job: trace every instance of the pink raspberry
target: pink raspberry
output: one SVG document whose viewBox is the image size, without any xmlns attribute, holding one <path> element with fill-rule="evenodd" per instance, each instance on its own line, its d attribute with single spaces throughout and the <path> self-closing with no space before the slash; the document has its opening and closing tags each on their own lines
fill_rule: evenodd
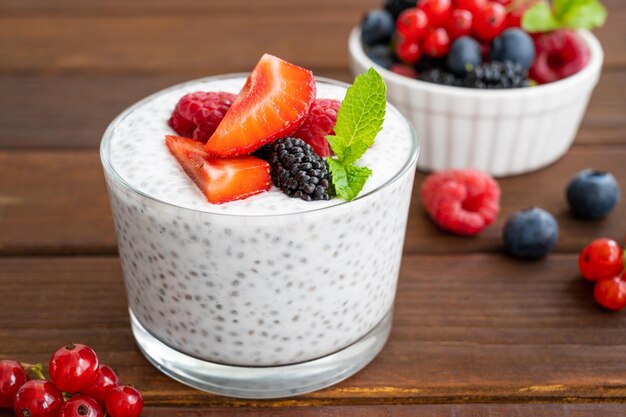
<svg viewBox="0 0 626 417">
<path fill-rule="evenodd" d="M 178 102 L 170 118 L 168 123 L 177 134 L 188 138 L 192 138 L 205 143 L 212 135 L 237 96 L 235 94 L 224 92 L 205 92 L 199 91 L 183 96 Z"/>
<path fill-rule="evenodd" d="M 317 99 L 312 105 L 308 116 L 300 127 L 292 136 L 298 138 L 309 144 L 320 157 L 325 157 L 333 155 L 325 136 L 333 135 L 337 117 L 337 113 L 341 104 L 340 101 L 331 99 Z"/>
<path fill-rule="evenodd" d="M 455 234 L 470 236 L 478 234 L 495 221 L 500 209 L 500 197 L 501 193 L 498 183 L 489 175 L 479 170 L 449 170 L 433 174 L 426 178 L 421 188 L 421 200 L 426 210 L 434 222 L 443 229 Z"/>
</svg>

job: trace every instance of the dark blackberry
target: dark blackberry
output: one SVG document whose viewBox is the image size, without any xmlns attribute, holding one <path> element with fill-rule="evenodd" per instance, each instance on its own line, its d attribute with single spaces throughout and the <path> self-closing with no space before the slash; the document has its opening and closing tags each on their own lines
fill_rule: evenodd
<svg viewBox="0 0 626 417">
<path fill-rule="evenodd" d="M 435 58 L 424 55 L 419 60 L 415 65 L 414 63 L 414 68 L 418 74 L 424 72 L 437 68 L 442 70 L 445 66 L 445 58 Z"/>
<path fill-rule="evenodd" d="M 449 72 L 442 70 L 438 68 L 434 68 L 418 74 L 418 79 L 422 81 L 443 85 L 450 86 L 462 86 L 463 80 L 458 78 L 453 74 Z"/>
<path fill-rule="evenodd" d="M 504 89 L 528 87 L 528 77 L 527 73 L 520 64 L 509 61 L 503 62 L 494 61 L 477 66 L 469 72 L 463 81 L 463 86 L 468 88 L 489 89 Z"/>
<path fill-rule="evenodd" d="M 384 9 L 390 12 L 394 19 L 397 20 L 398 16 L 405 10 L 416 6 L 416 0 L 384 0 Z"/>
<path fill-rule="evenodd" d="M 268 161 L 271 167 L 271 175 L 273 183 L 289 196 L 302 199 L 306 201 L 330 199 L 330 182 L 331 178 L 324 160 L 315 153 L 310 145 L 297 138 L 282 138 L 262 148 L 255 154 Z"/>
</svg>

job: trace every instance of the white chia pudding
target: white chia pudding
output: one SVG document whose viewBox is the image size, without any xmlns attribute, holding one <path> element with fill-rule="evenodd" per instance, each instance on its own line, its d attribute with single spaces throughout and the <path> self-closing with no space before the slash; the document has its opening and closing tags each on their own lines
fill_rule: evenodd
<svg viewBox="0 0 626 417">
<path fill-rule="evenodd" d="M 272 366 L 296 363 L 322 357 L 349 346 L 372 330 L 392 308 L 396 289 L 417 155 L 417 146 L 410 127 L 394 108 L 388 107 L 383 129 L 360 162 L 374 170 L 359 198 L 349 203 L 336 199 L 309 202 L 288 197 L 275 187 L 268 192 L 242 200 L 218 205 L 211 205 L 182 170 L 165 145 L 165 134 L 175 134 L 166 123 L 176 103 L 183 94 L 199 90 L 238 92 L 245 82 L 243 75 L 194 81 L 162 91 L 135 105 L 111 124 L 104 137 L 101 151 L 117 235 L 119 249 L 130 309 L 138 321 L 155 337 L 176 350 L 206 361 L 242 366 Z M 346 89 L 344 85 L 318 80 L 317 98 L 343 99 Z"/>
</svg>

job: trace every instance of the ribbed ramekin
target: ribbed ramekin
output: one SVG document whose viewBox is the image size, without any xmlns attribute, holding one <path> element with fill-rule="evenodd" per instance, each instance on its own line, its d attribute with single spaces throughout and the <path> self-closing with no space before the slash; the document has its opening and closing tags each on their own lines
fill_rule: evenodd
<svg viewBox="0 0 626 417">
<path fill-rule="evenodd" d="M 355 28 L 348 39 L 352 71 L 356 76 L 373 66 L 379 71 L 387 84 L 389 101 L 402 111 L 414 126 L 422 145 L 422 151 L 417 165 L 419 169 L 429 171 L 457 168 L 477 168 L 500 177 L 527 173 L 551 164 L 565 154 L 573 142 L 586 109 L 591 94 L 599 79 L 603 61 L 603 50 L 597 38 L 588 31 L 580 31 L 581 35 L 591 50 L 591 59 L 587 66 L 575 75 L 556 82 L 531 88 L 503 90 L 482 90 L 444 86 L 420 81 L 396 74 L 377 65 L 365 55 L 360 39 L 360 30 Z"/>
</svg>

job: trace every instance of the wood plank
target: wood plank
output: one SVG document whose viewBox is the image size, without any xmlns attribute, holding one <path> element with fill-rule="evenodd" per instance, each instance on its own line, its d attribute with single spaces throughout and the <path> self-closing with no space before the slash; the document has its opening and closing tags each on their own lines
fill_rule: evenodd
<svg viewBox="0 0 626 417">
<path fill-rule="evenodd" d="M 381 4 L 376 0 L 361 2 L 356 0 L 311 2 L 286 0 L 231 2 L 188 0 L 172 3 L 165 0 L 125 2 L 121 0 L 85 2 L 66 0 L 51 2 L 43 0 L 1 0 L 0 5 L 0 54 L 0 72 L 118 72 L 125 71 L 148 72 L 165 72 L 202 71 L 210 74 L 248 70 L 263 52 L 271 52 L 308 67 L 343 68 L 347 62 L 347 35 L 365 11 Z M 626 35 L 626 6 L 621 0 L 604 0 L 610 11 L 610 17 L 605 27 L 597 32 L 606 50 L 606 65 L 610 67 L 626 66 L 626 47 L 623 41 Z"/>
<path fill-rule="evenodd" d="M 78 150 L 74 151 L 0 151 L 0 254 L 115 254 L 116 250 L 111 216 L 98 154 L 96 150 Z M 599 236 L 609 236 L 621 240 L 626 229 L 626 217 L 617 215 L 626 204 L 622 201 L 613 214 L 603 221 L 585 222 L 573 218 L 569 213 L 563 195 L 568 179 L 578 170 L 589 167 L 596 167 L 612 171 L 622 184 L 626 184 L 626 172 L 623 161 L 626 157 L 626 147 L 620 146 L 598 147 L 594 146 L 576 146 L 563 160 L 534 174 L 499 180 L 503 190 L 502 212 L 497 223 L 476 238 L 455 237 L 439 231 L 427 217 L 418 201 L 418 191 L 414 193 L 405 247 L 406 253 L 447 253 L 484 251 L 497 252 L 501 250 L 500 231 L 507 216 L 517 210 L 535 205 L 541 206 L 555 214 L 561 226 L 561 236 L 556 250 L 563 252 L 577 252 L 592 239 Z M 417 191 L 426 174 L 418 174 L 415 187 Z"/>
<path fill-rule="evenodd" d="M 575 255 L 554 255 L 540 263 L 519 263 L 502 255 L 471 255 L 433 256 L 412 255 L 405 257 L 401 273 L 391 339 L 379 357 L 361 373 L 334 387 L 299 397 L 275 402 L 227 399 L 193 390 L 162 375 L 146 361 L 136 349 L 130 332 L 118 259 L 114 257 L 36 258 L 0 258 L 0 285 L 7 294 L 0 315 L 0 357 L 32 362 L 46 362 L 52 351 L 69 340 L 89 343 L 100 353 L 101 360 L 119 369 L 123 380 L 134 384 L 142 390 L 149 406 L 320 406 L 333 405 L 525 402 L 571 402 L 622 401 L 626 393 L 626 315 L 605 312 L 594 305 L 591 285 L 579 278 Z"/>
</svg>

